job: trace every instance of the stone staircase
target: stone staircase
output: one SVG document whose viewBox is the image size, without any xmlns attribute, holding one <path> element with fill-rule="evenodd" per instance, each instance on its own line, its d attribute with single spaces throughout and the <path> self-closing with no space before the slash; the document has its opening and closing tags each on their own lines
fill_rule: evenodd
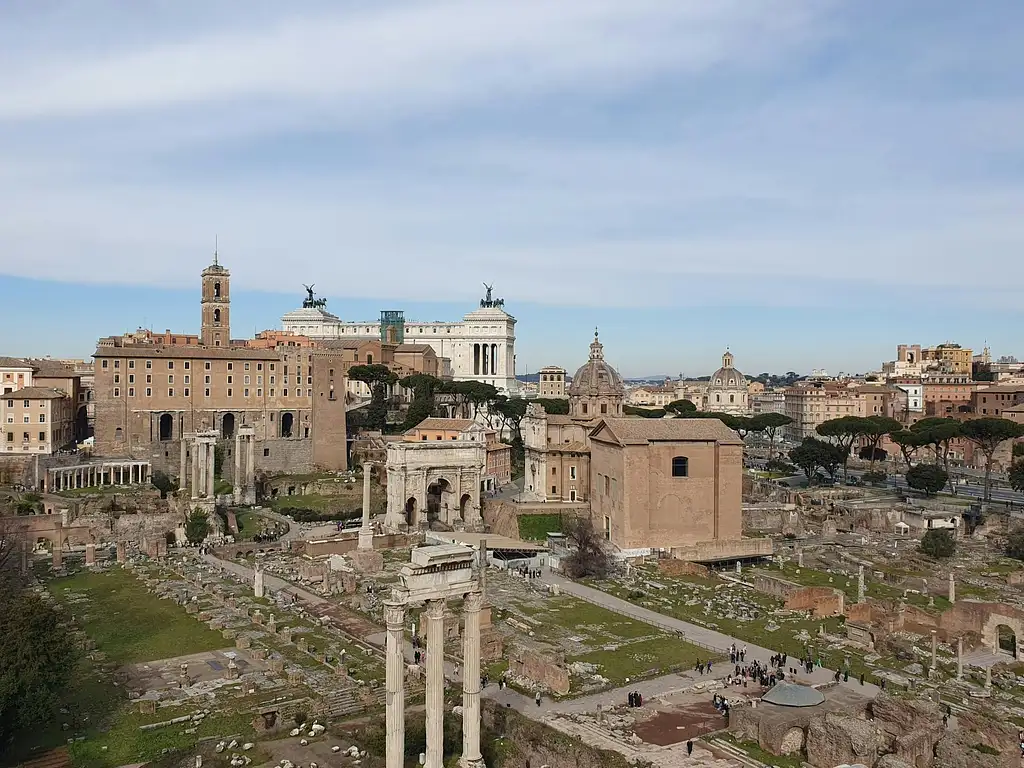
<svg viewBox="0 0 1024 768">
<path fill-rule="evenodd" d="M 772 767 L 748 755 L 740 749 L 731 743 L 717 736 L 708 736 L 703 740 L 716 751 L 729 759 L 734 761 L 745 768 L 770 768 Z"/>
</svg>

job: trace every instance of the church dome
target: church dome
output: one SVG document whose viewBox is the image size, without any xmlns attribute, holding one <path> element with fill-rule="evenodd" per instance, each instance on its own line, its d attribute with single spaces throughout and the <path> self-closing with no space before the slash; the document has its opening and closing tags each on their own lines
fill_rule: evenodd
<svg viewBox="0 0 1024 768">
<path fill-rule="evenodd" d="M 722 366 L 712 375 L 708 385 L 707 410 L 729 413 L 739 415 L 745 414 L 748 410 L 748 383 L 745 376 L 734 366 L 734 356 L 727 350 L 722 356 Z"/>
<path fill-rule="evenodd" d="M 589 360 L 577 370 L 568 389 L 571 415 L 575 417 L 593 418 L 601 416 L 621 416 L 621 409 L 625 396 L 625 387 L 620 375 L 604 358 L 603 347 L 595 330 L 594 339 L 590 346 Z"/>
</svg>

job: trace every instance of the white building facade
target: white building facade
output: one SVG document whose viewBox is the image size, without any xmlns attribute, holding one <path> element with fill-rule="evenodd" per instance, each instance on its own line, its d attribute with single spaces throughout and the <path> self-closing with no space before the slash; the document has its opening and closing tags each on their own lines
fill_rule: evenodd
<svg viewBox="0 0 1024 768">
<path fill-rule="evenodd" d="M 324 299 L 313 300 L 311 291 L 302 308 L 285 314 L 282 318 L 282 329 L 316 339 L 342 340 L 385 339 L 386 328 L 394 328 L 397 343 L 430 345 L 438 357 L 449 359 L 453 379 L 460 381 L 475 381 L 493 385 L 502 393 L 510 395 L 518 393 L 518 382 L 515 376 L 515 318 L 504 311 L 504 300 L 491 298 L 490 288 L 482 301 L 479 308 L 465 315 L 461 321 L 450 322 L 436 321 L 426 322 L 406 321 L 402 312 L 384 311 L 377 322 L 358 322 L 344 321 L 326 311 Z"/>
</svg>

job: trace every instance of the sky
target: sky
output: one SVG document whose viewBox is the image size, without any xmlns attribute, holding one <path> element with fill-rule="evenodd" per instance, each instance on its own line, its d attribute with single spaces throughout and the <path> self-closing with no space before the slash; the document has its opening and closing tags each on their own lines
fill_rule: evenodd
<svg viewBox="0 0 1024 768">
<path fill-rule="evenodd" d="M 280 326 L 279 315 L 298 306 L 310 282 L 344 320 L 373 319 L 381 309 L 404 309 L 409 319 L 455 319 L 475 307 L 487 281 L 516 318 L 519 373 L 556 363 L 572 370 L 584 362 L 594 326 L 600 327 L 608 359 L 627 376 L 712 373 L 727 346 L 744 372 L 865 371 L 894 356 L 895 344 L 954 342 L 1018 356 L 1024 277 L 1024 4 L 1014 0 L 892 0 L 874 3 L 852 0 L 398 0 L 390 2 L 237 0 L 6 0 L 0 6 L 0 309 L 6 319 L 0 354 L 87 357 L 98 337 L 145 326 L 195 332 L 199 323 L 198 274 L 211 260 L 216 237 L 221 262 L 231 269 L 233 336 Z"/>
</svg>

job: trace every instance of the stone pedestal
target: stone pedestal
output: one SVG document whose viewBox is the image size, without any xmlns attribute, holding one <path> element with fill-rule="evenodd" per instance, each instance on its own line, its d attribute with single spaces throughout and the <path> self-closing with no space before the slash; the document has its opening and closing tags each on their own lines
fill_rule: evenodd
<svg viewBox="0 0 1024 768">
<path fill-rule="evenodd" d="M 866 589 L 864 573 L 864 566 L 860 564 L 858 571 L 858 602 L 863 602 L 866 594 Z"/>
<path fill-rule="evenodd" d="M 119 540 L 116 544 L 116 562 L 119 564 L 124 564 L 127 560 L 127 543 Z"/>
<path fill-rule="evenodd" d="M 951 572 L 948 578 L 948 599 L 951 604 L 955 603 L 955 579 L 953 573 Z"/>
<path fill-rule="evenodd" d="M 962 637 L 957 637 L 957 679 L 960 680 L 963 676 L 963 642 Z"/>
<path fill-rule="evenodd" d="M 426 696 L 425 700 L 426 716 L 426 768 L 443 768 L 443 727 L 444 705 L 444 612 L 445 604 L 443 600 L 430 600 L 424 612 L 426 620 Z"/>
<path fill-rule="evenodd" d="M 372 574 L 379 573 L 383 570 L 384 564 L 383 554 L 370 548 L 369 550 L 363 549 L 357 549 L 349 554 L 350 561 L 354 570 L 360 573 L 367 574 Z M 360 533 L 361 540 L 362 542 L 362 533 Z"/>
<path fill-rule="evenodd" d="M 85 553 L 85 565 L 88 567 L 94 567 L 96 564 L 96 545 L 90 542 L 86 544 Z"/>
<path fill-rule="evenodd" d="M 264 583 L 264 573 L 262 568 L 257 567 L 254 572 L 254 596 L 257 598 L 263 598 L 265 590 Z"/>
<path fill-rule="evenodd" d="M 230 659 L 225 673 L 226 679 L 233 680 L 239 678 L 239 670 L 237 665 L 234 659 Z"/>
<path fill-rule="evenodd" d="M 483 594 L 478 592 L 467 594 L 464 604 L 465 625 L 463 639 L 464 670 L 463 675 L 463 753 L 459 763 L 462 768 L 483 768 L 484 762 L 480 750 L 480 625 Z"/>
<path fill-rule="evenodd" d="M 384 612 L 387 632 L 386 643 L 386 768 L 404 768 L 404 675 L 405 671 L 404 652 L 404 629 L 405 607 L 402 603 L 386 602 Z"/>
<path fill-rule="evenodd" d="M 51 565 L 54 570 L 61 569 L 63 564 L 63 553 L 60 545 L 54 544 L 51 552 L 52 558 Z"/>
<path fill-rule="evenodd" d="M 23 542 L 20 547 L 20 571 L 22 575 L 27 575 L 29 571 L 29 543 Z"/>
<path fill-rule="evenodd" d="M 934 630 L 931 631 L 931 660 L 930 669 L 935 670 L 937 666 L 937 632 Z"/>
</svg>

